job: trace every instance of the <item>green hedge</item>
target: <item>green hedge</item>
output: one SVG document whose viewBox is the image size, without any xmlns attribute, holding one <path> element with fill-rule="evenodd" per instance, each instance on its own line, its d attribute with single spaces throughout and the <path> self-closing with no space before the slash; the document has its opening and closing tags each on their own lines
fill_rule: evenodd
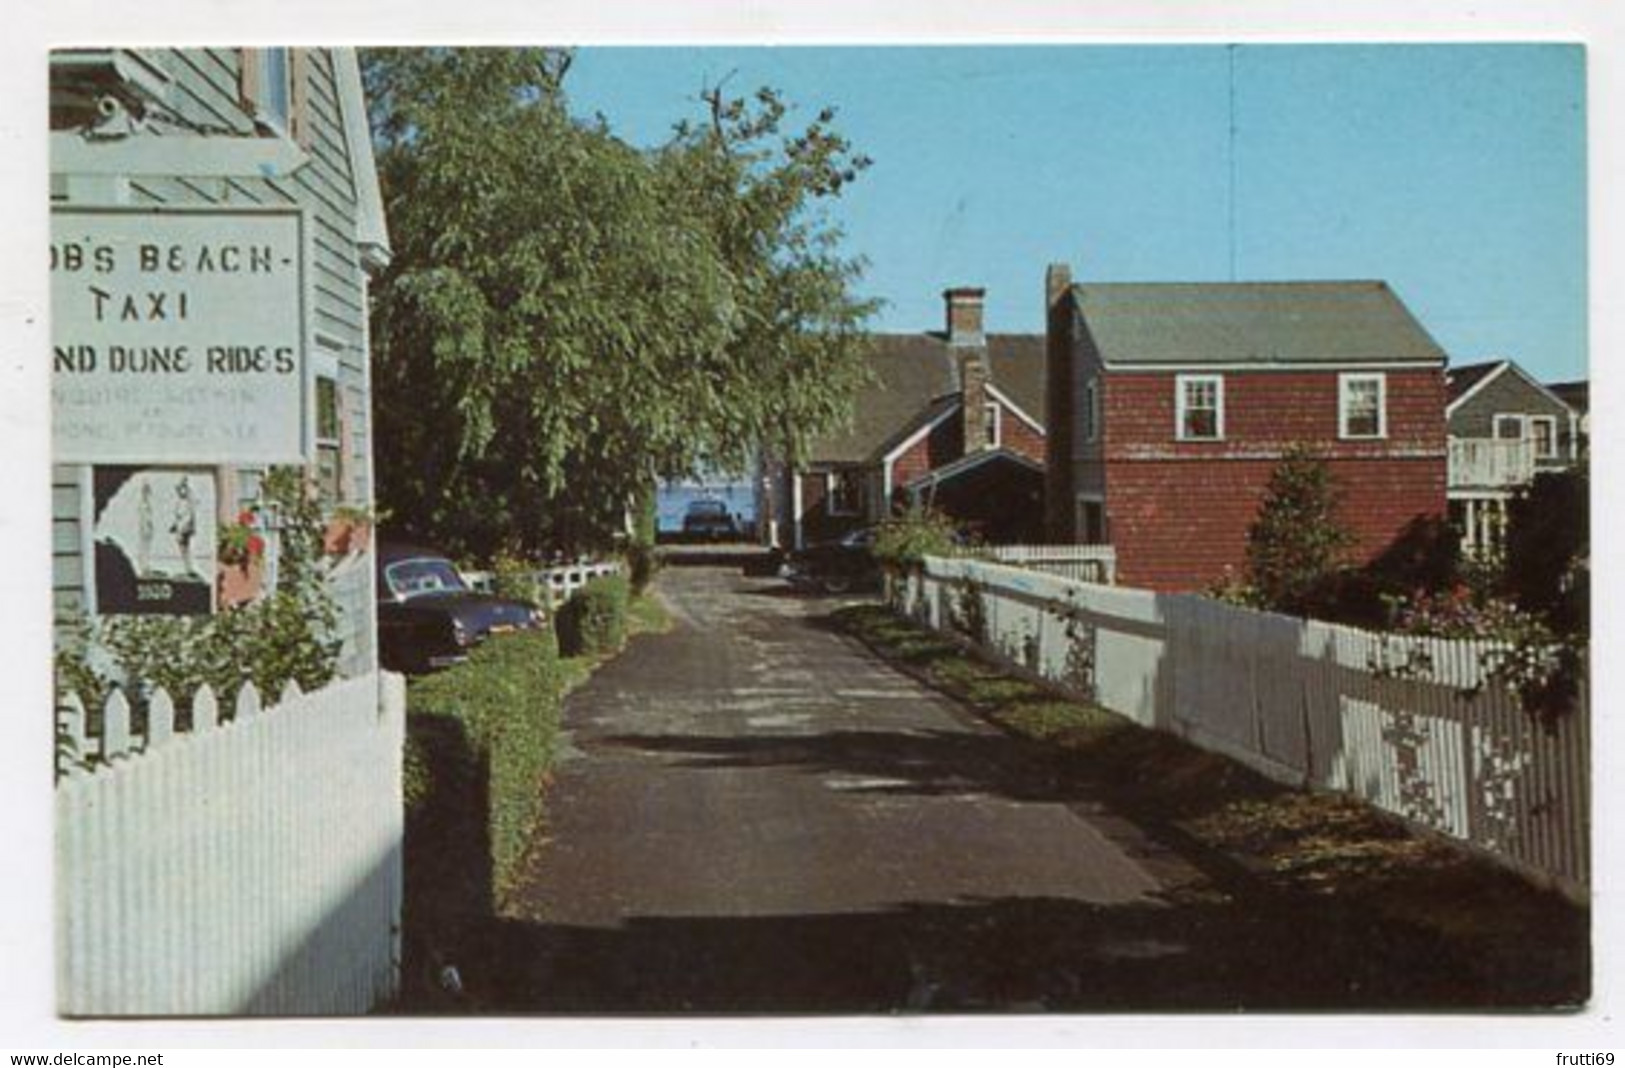
<svg viewBox="0 0 1625 1068">
<path fill-rule="evenodd" d="M 557 613 L 557 628 L 560 651 L 566 656 L 595 655 L 619 650 L 625 642 L 630 594 L 630 586 L 626 578 L 620 575 L 610 575 L 594 579 L 573 595 Z"/>
<path fill-rule="evenodd" d="M 557 649 L 552 632 L 540 631 L 501 636 L 476 647 L 468 661 L 445 671 L 412 680 L 408 688 L 408 736 L 404 761 L 409 881 L 414 872 L 445 908 L 484 912 L 511 887 L 526 846 L 542 815 L 542 782 L 554 760 L 560 721 L 561 691 Z"/>
</svg>

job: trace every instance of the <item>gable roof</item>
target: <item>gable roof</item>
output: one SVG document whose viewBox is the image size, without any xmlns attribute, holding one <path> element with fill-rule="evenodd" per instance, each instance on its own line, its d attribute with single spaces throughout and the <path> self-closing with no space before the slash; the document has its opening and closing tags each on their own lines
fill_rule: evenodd
<svg viewBox="0 0 1625 1068">
<path fill-rule="evenodd" d="M 926 472 L 907 482 L 904 488 L 910 491 L 951 480 L 991 462 L 1011 463 L 1029 470 L 1042 472 L 1043 465 L 1020 453 L 1006 447 L 997 447 L 973 452 L 942 466 Z"/>
<path fill-rule="evenodd" d="M 1469 365 L 1447 370 L 1448 394 L 1447 413 L 1452 412 L 1492 381 L 1509 372 L 1526 383 L 1532 389 L 1560 407 L 1572 412 L 1576 410 L 1567 399 L 1559 395 L 1551 388 L 1537 380 L 1512 360 L 1504 359 L 1486 363 Z M 1462 380 L 1458 389 L 1457 381 L 1458 374 Z"/>
<path fill-rule="evenodd" d="M 1073 286 L 1072 295 L 1105 364 L 1158 366 L 1254 364 L 1363 365 L 1414 362 L 1444 364 L 1445 354 L 1383 281 L 1336 282 L 1166 283 L 1084 283 Z"/>
<path fill-rule="evenodd" d="M 1447 368 L 1447 380 L 1448 402 L 1452 406 L 1488 379 L 1506 368 L 1508 361 L 1498 360 Z"/>
<path fill-rule="evenodd" d="M 861 463 L 881 457 L 917 432 L 959 406 L 960 381 L 956 359 L 942 333 L 872 334 L 869 361 L 871 382 L 858 390 L 849 427 L 811 442 L 807 456 L 815 464 Z M 986 338 L 991 383 L 1041 425 L 1044 411 L 1045 341 L 1043 335 L 991 334 Z"/>
<path fill-rule="evenodd" d="M 1047 349 L 1046 340 L 1043 334 L 993 334 L 988 336 L 988 353 L 991 383 L 1042 427 L 1045 417 Z"/>
</svg>

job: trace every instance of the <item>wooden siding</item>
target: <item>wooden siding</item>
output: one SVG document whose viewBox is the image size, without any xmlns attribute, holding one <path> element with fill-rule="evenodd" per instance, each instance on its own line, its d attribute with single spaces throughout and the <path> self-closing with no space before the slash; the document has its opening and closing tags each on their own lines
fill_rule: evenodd
<svg viewBox="0 0 1625 1068">
<path fill-rule="evenodd" d="M 1107 466 L 1105 488 L 1108 541 L 1117 548 L 1121 583 L 1163 591 L 1201 589 L 1225 577 L 1227 568 L 1239 574 L 1244 570 L 1247 535 L 1277 462 L 1273 459 L 1220 462 L 1196 459 L 1112 463 Z M 1340 516 L 1357 537 L 1350 556 L 1363 563 L 1392 545 L 1418 517 L 1442 517 L 1446 511 L 1445 465 L 1442 458 L 1422 457 L 1410 459 L 1368 458 L 1330 460 L 1330 471 L 1343 495 Z"/>
<path fill-rule="evenodd" d="M 1553 397 L 1532 385 L 1511 368 L 1495 376 L 1449 415 L 1448 432 L 1452 437 L 1468 439 L 1489 439 L 1494 437 L 1494 417 L 1499 414 L 1510 414 L 1554 417 L 1556 421 L 1559 457 L 1566 461 L 1572 452 L 1571 409 Z"/>
<path fill-rule="evenodd" d="M 1001 445 L 1042 465 L 1047 461 L 1045 434 L 1035 429 L 1006 405 L 1000 403 Z"/>
<path fill-rule="evenodd" d="M 1342 514 L 1357 538 L 1351 555 L 1362 562 L 1383 552 L 1420 518 L 1442 517 L 1447 507 L 1444 377 L 1437 371 L 1391 371 L 1386 374 L 1386 437 L 1374 440 L 1340 440 L 1338 372 L 1225 372 L 1223 437 L 1212 441 L 1176 440 L 1176 376 L 1172 373 L 1106 373 L 1101 380 L 1101 444 L 1072 465 L 1075 490 L 1104 495 L 1108 538 L 1118 551 L 1121 582 L 1161 590 L 1199 589 L 1245 567 L 1246 536 L 1273 471 L 1288 447 L 1302 442 L 1318 449 L 1327 459 L 1344 496 Z"/>
<path fill-rule="evenodd" d="M 235 177 L 229 179 L 146 176 L 129 181 L 129 202 L 134 206 L 298 204 L 309 212 L 312 256 L 306 268 L 311 320 L 307 325 L 307 342 L 314 351 L 316 332 L 334 341 L 343 426 L 342 493 L 346 500 L 370 503 L 372 489 L 367 332 L 367 281 L 356 245 L 359 197 L 345 136 L 335 64 L 329 49 L 304 49 L 290 66 L 298 81 L 290 98 L 307 106 L 294 125 L 309 161 L 289 178 Z M 241 99 L 242 50 L 229 48 L 136 50 L 140 60 L 167 78 L 164 102 L 187 121 L 249 137 L 256 128 Z M 372 655 L 370 579 L 359 573 L 334 584 L 345 626 L 341 669 L 350 674 L 371 669 Z M 58 613 L 85 606 L 78 551 L 58 555 L 53 572 Z M 79 522 L 77 496 L 71 501 L 59 498 L 52 517 L 58 525 Z M 173 133 L 177 153 L 184 153 L 189 133 Z M 64 545 L 70 533 L 65 526 L 57 531 Z M 231 507 L 227 495 L 222 493 L 222 508 Z"/>
<path fill-rule="evenodd" d="M 1387 435 L 1379 440 L 1339 440 L 1337 372 L 1223 372 L 1224 439 L 1215 441 L 1177 441 L 1175 433 L 1176 376 L 1171 373 L 1109 373 L 1103 408 L 1104 453 L 1107 460 L 1226 458 L 1253 459 L 1278 455 L 1295 443 L 1308 443 L 1332 458 L 1376 458 L 1425 454 L 1442 458 L 1445 450 L 1444 381 L 1441 371 L 1388 371 L 1387 376 Z"/>
</svg>

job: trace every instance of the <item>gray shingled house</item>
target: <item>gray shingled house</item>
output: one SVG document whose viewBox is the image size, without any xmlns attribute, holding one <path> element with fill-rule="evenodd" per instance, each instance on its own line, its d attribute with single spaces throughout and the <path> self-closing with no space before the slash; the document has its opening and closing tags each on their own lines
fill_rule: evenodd
<svg viewBox="0 0 1625 1068">
<path fill-rule="evenodd" d="M 1448 369 L 1449 495 L 1452 521 L 1462 532 L 1462 547 L 1468 554 L 1494 549 L 1504 528 L 1506 502 L 1514 491 L 1541 470 L 1558 470 L 1575 462 L 1581 454 L 1581 413 L 1511 360 L 1502 359 Z"/>
</svg>

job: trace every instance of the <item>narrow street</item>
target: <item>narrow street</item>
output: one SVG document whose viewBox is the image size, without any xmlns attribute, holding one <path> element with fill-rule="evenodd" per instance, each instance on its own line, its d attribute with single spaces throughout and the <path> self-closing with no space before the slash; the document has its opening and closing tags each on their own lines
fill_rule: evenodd
<svg viewBox="0 0 1625 1068">
<path fill-rule="evenodd" d="M 479 980 L 487 1010 L 512 1013 L 1047 1011 L 1358 1006 L 1429 1002 L 1451 967 L 1427 946 L 1350 920 L 1331 904 L 1313 918 L 1255 896 L 1232 877 L 1209 878 L 1194 861 L 1112 812 L 1109 801 L 1064 780 L 1037 746 L 1002 735 L 830 629 L 822 620 L 836 602 L 792 595 L 779 580 L 740 578 L 737 568 L 668 568 L 658 586 L 676 621 L 670 633 L 642 638 L 568 700 L 569 753 L 551 787 L 548 837 L 532 856 L 516 902 L 493 930 Z"/>
</svg>

